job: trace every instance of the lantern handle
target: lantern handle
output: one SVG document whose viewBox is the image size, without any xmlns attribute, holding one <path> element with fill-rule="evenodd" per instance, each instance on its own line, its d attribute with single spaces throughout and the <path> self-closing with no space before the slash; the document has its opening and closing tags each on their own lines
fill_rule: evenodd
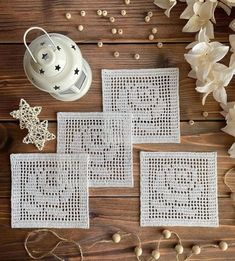
<svg viewBox="0 0 235 261">
<path fill-rule="evenodd" d="M 39 30 L 43 31 L 48 38 L 55 48 L 56 51 L 57 47 L 52 39 L 49 35 L 43 28 L 39 27 L 31 27 L 25 31 L 23 38 L 24 44 L 26 48 L 31 56 L 35 63 L 37 63 L 37 61 L 31 51 L 28 45 L 27 46 L 26 38 L 28 33 L 33 30 Z"/>
</svg>

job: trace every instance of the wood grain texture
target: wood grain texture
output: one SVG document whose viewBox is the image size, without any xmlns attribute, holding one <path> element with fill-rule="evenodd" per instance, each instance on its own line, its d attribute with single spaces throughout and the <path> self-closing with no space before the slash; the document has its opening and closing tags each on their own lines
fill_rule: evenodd
<svg viewBox="0 0 235 261">
<path fill-rule="evenodd" d="M 41 119 L 45 119 L 56 120 L 56 112 L 61 111 L 102 111 L 101 69 L 151 68 L 178 67 L 180 71 L 180 81 L 179 85 L 180 103 L 181 120 L 205 120 L 202 115 L 203 111 L 211 112 L 206 120 L 219 119 L 223 117 L 219 114 L 220 108 L 218 103 L 214 101 L 211 95 L 207 100 L 206 106 L 202 106 L 200 94 L 195 91 L 195 80 L 191 79 L 187 77 L 190 68 L 184 59 L 184 56 L 186 44 L 165 44 L 161 50 L 154 44 L 128 44 L 124 45 L 116 44 L 109 44 L 99 49 L 96 45 L 82 45 L 80 46 L 84 56 L 91 65 L 93 76 L 93 81 L 89 92 L 82 98 L 78 101 L 72 102 L 60 102 L 51 97 L 48 93 L 43 92 L 32 86 L 24 74 L 22 63 L 25 47 L 21 45 L 0 45 L 0 77 L 0 120 L 13 120 L 9 113 L 18 107 L 20 98 L 25 98 L 32 106 L 41 105 L 43 109 L 40 115 Z M 235 77 L 228 88 L 227 86 L 228 96 L 230 101 L 235 100 Z M 117 59 L 113 57 L 113 51 L 120 51 L 120 57 Z M 135 53 L 140 53 L 141 59 L 137 61 L 133 58 Z M 228 63 L 228 59 L 225 59 L 225 63 Z"/>
<path fill-rule="evenodd" d="M 128 6 L 123 5 L 124 0 L 65 0 L 33 0 L 29 1 L 15 0 L 10 1 L 0 0 L 0 121 L 0 261 L 30 261 L 23 247 L 23 242 L 26 235 L 32 229 L 10 229 L 10 201 L 11 179 L 9 156 L 11 153 L 38 152 L 34 146 L 22 144 L 22 139 L 27 133 L 19 128 L 18 123 L 9 116 L 10 112 L 18 107 L 19 99 L 24 98 L 32 105 L 44 106 L 39 118 L 51 120 L 49 127 L 51 131 L 56 132 L 56 111 L 102 111 L 101 69 L 180 67 L 180 73 L 181 144 L 150 144 L 134 145 L 133 151 L 134 177 L 135 183 L 133 188 L 108 188 L 90 189 L 90 214 L 91 226 L 90 230 L 72 229 L 63 229 L 55 230 L 64 236 L 79 241 L 85 249 L 95 241 L 103 239 L 110 239 L 111 235 L 119 228 L 139 234 L 144 243 L 144 255 L 145 261 L 153 249 L 163 228 L 139 228 L 139 154 L 140 150 L 149 151 L 218 151 L 218 183 L 220 228 L 172 228 L 182 236 L 186 254 L 193 244 L 216 243 L 222 239 L 231 242 L 235 242 L 235 208 L 229 197 L 228 189 L 223 185 L 223 176 L 227 169 L 231 168 L 235 161 L 228 156 L 227 151 L 235 139 L 219 130 L 226 124 L 219 113 L 220 107 L 210 96 L 206 105 L 202 107 L 200 96 L 195 90 L 195 81 L 187 77 L 189 66 L 184 60 L 183 56 L 187 43 L 193 41 L 194 34 L 181 33 L 182 28 L 186 21 L 178 18 L 186 4 L 180 3 L 172 10 L 171 19 L 165 17 L 162 10 L 153 5 L 153 0 L 131 0 L 132 4 Z M 78 101 L 67 103 L 56 101 L 47 94 L 36 89 L 27 80 L 23 70 L 22 60 L 25 50 L 22 41 L 24 31 L 33 25 L 41 26 L 50 32 L 63 33 L 78 42 L 84 56 L 91 65 L 93 74 L 93 82 L 90 90 L 87 95 Z M 133 250 L 137 242 L 133 239 L 127 239 L 118 245 L 108 244 L 98 246 L 91 250 L 85 252 L 86 261 L 135 261 Z M 210 249 L 202 252 L 194 261 L 235 261 L 235 247 L 226 252 Z M 216 15 L 217 22 L 216 31 L 216 39 L 227 43 L 230 30 L 228 26 L 229 22 L 235 18 L 235 11 L 229 19 L 221 10 L 217 10 Z M 161 249 L 162 256 L 160 260 L 165 261 L 175 261 L 174 248 L 176 241 L 172 239 L 163 243 Z M 63 256 L 66 261 L 79 261 L 77 250 L 69 244 L 63 244 L 56 253 Z M 96 9 L 106 9 L 117 21 L 112 25 L 107 19 L 97 17 Z M 33 238 L 32 243 L 48 247 L 56 242 L 51 238 L 41 237 L 39 241 Z M 235 100 L 235 78 L 227 89 L 229 100 Z M 56 152 L 56 141 L 47 142 L 44 152 Z M 147 38 L 153 27 L 158 27 L 158 33 L 154 41 L 150 42 Z M 110 32 L 112 27 L 121 28 L 125 31 L 122 36 L 113 36 Z M 155 15 L 147 25 L 143 20 L 146 12 L 151 10 Z M 65 19 L 65 12 L 70 12 L 73 16 L 69 22 Z M 166 43 L 162 49 L 157 48 L 155 43 L 159 41 Z M 32 32 L 29 37 L 29 41 L 38 36 L 40 32 Z M 84 24 L 84 32 L 78 32 L 77 28 L 78 24 Z M 96 44 L 100 39 L 105 43 L 103 48 L 98 48 Z M 112 53 L 117 50 L 121 53 L 119 59 L 114 58 Z M 127 9 L 127 16 L 123 18 L 120 14 L 121 9 Z M 138 61 L 133 59 L 134 53 L 139 53 L 142 58 Z M 229 182 L 235 188 L 235 178 L 232 174 Z M 85 10 L 88 14 L 83 18 L 79 14 L 80 10 Z M 202 111 L 209 111 L 208 119 L 202 117 Z M 187 121 L 191 119 L 195 120 L 195 124 L 191 127 Z M 55 261 L 54 257 L 47 257 L 44 261 Z M 228 64 L 228 56 L 224 61 Z"/>
<path fill-rule="evenodd" d="M 1 7 L 0 22 L 0 42 L 4 43 L 21 42 L 24 31 L 34 24 L 43 27 L 50 32 L 60 32 L 70 37 L 79 42 L 96 42 L 99 40 L 106 42 L 148 42 L 148 35 L 150 34 L 152 27 L 157 26 L 158 30 L 156 41 L 173 42 L 192 41 L 194 38 L 194 34 L 182 33 L 182 29 L 187 21 L 178 19 L 185 7 L 185 3 L 180 3 L 171 11 L 171 20 L 164 15 L 164 11 L 154 5 L 152 0 L 133 0 L 129 6 L 124 5 L 124 0 L 98 0 L 88 0 L 84 1 L 72 0 L 65 1 L 59 0 L 36 0 L 26 1 L 18 0 L 10 1 L 0 0 Z M 232 31 L 227 27 L 232 18 L 225 17 L 222 10 L 216 11 L 217 24 L 216 35 L 217 39 L 224 41 L 228 41 L 228 34 Z M 100 18 L 95 14 L 98 9 L 107 10 L 109 15 L 116 17 L 116 21 L 113 25 L 107 18 Z M 113 36 L 110 30 L 114 27 L 121 28 L 125 31 L 122 36 Z M 150 22 L 146 24 L 143 19 L 148 11 L 153 11 L 154 15 Z M 77 25 L 82 24 L 86 27 L 82 33 L 78 32 Z M 68 21 L 65 17 L 66 12 L 72 13 L 72 19 Z M 84 10 L 88 13 L 85 17 L 80 17 L 79 11 Z M 126 9 L 127 14 L 124 18 L 120 14 L 121 9 Z M 32 32 L 32 38 L 38 36 L 39 32 Z"/>
</svg>

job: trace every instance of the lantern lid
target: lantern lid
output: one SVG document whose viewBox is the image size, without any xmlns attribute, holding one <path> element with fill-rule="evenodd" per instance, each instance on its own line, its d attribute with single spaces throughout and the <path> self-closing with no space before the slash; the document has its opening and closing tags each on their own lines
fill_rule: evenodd
<svg viewBox="0 0 235 261">
<path fill-rule="evenodd" d="M 26 45 L 27 49 L 24 56 L 24 69 L 26 74 L 30 81 L 40 89 L 47 92 L 52 93 L 56 93 L 67 90 L 71 86 L 77 82 L 80 77 L 82 73 L 83 67 L 83 58 L 79 48 L 74 41 L 69 38 L 65 36 L 60 34 L 54 33 L 49 34 L 45 33 L 45 34 L 33 40 L 29 46 Z"/>
</svg>

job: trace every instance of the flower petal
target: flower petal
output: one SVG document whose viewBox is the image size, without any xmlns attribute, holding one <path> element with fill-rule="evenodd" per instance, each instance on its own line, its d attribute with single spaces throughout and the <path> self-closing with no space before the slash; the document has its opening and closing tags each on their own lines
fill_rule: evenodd
<svg viewBox="0 0 235 261">
<path fill-rule="evenodd" d="M 224 87 L 220 87 L 216 89 L 213 92 L 213 96 L 216 101 L 220 103 L 227 104 L 227 95 L 226 91 Z"/>
</svg>

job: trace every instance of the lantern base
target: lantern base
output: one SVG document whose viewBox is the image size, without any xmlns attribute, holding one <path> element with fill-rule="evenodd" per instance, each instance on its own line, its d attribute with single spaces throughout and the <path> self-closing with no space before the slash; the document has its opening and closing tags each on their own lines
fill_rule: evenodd
<svg viewBox="0 0 235 261">
<path fill-rule="evenodd" d="M 83 59 L 83 73 L 79 80 L 72 86 L 71 86 L 69 90 L 65 91 L 62 93 L 50 93 L 51 96 L 58 100 L 63 101 L 74 101 L 79 99 L 86 94 L 89 89 L 91 85 L 92 79 L 92 73 L 91 69 L 89 65 L 85 59 Z"/>
</svg>

